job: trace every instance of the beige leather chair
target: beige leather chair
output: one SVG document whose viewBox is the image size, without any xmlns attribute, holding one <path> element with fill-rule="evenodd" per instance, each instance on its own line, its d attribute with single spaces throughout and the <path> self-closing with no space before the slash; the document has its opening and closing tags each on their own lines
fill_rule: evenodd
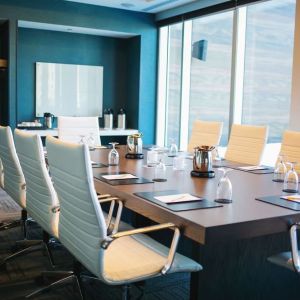
<svg viewBox="0 0 300 300">
<path fill-rule="evenodd" d="M 219 145 L 220 139 L 222 134 L 223 124 L 222 122 L 216 122 L 206 121 L 196 120 L 193 125 L 192 133 L 189 142 L 188 146 L 188 150 L 189 152 L 193 152 L 195 147 L 203 145 L 211 146 L 215 146 Z"/>
<path fill-rule="evenodd" d="M 99 129 L 98 117 L 72 117 L 58 116 L 58 136 L 61 140 L 73 142 L 78 143 L 80 142 L 83 137 L 89 145 L 89 138 L 92 136 L 94 140 L 94 145 L 100 146 L 101 144 Z"/>
<path fill-rule="evenodd" d="M 157 276 L 175 272 L 194 272 L 203 269 L 200 265 L 192 260 L 177 253 L 176 250 L 180 234 L 179 229 L 172 223 L 161 224 L 139 229 L 124 231 L 108 235 L 105 220 L 101 206 L 98 201 L 94 186 L 93 174 L 87 145 L 78 145 L 61 141 L 52 137 L 47 137 L 47 148 L 50 171 L 60 202 L 60 213 L 59 232 L 60 240 L 73 256 L 99 280 L 111 285 L 125 285 Z M 170 228 L 174 230 L 173 239 L 170 249 L 157 242 L 144 233 L 166 229 Z M 77 279 L 74 273 L 68 279 Z M 128 296 L 125 288 L 124 299 Z"/>
<path fill-rule="evenodd" d="M 247 164 L 254 165 L 260 165 L 264 149 L 267 139 L 268 131 L 268 127 L 264 126 L 259 126 L 241 125 L 233 124 L 231 129 L 231 133 L 229 141 L 225 155 L 225 159 L 231 161 Z"/>
<path fill-rule="evenodd" d="M 283 135 L 282 143 L 281 146 L 279 154 L 284 156 L 284 160 L 287 161 L 292 162 L 296 162 L 295 168 L 299 174 L 300 170 L 300 132 L 294 131 L 286 130 Z"/>
</svg>

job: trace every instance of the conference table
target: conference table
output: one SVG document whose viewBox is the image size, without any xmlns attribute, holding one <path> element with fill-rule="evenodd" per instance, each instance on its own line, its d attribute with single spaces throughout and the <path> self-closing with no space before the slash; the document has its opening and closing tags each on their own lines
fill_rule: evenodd
<svg viewBox="0 0 300 300">
<path fill-rule="evenodd" d="M 94 182 L 97 193 L 108 193 L 122 199 L 126 208 L 157 223 L 172 222 L 181 228 L 182 237 L 179 251 L 199 262 L 203 267 L 203 271 L 191 274 L 191 282 L 190 295 L 191 299 L 296 299 L 300 289 L 299 280 L 295 273 L 273 265 L 267 261 L 267 257 L 278 252 L 290 250 L 288 231 L 290 225 L 300 220 L 300 212 L 256 200 L 256 198 L 265 196 L 282 195 L 282 183 L 272 181 L 272 174 L 256 174 L 234 169 L 228 174 L 233 188 L 233 202 L 219 207 L 181 211 L 176 212 L 135 195 L 140 192 L 156 192 L 172 190 L 203 197 L 213 203 L 221 173 L 215 168 L 216 178 L 201 178 L 191 177 L 192 159 L 186 159 L 186 166 L 184 171 L 173 170 L 171 166 L 166 167 L 167 181 L 141 184 L 119 185 L 112 185 L 104 181 L 95 178 Z M 125 159 L 126 148 L 121 145 L 118 150 L 120 157 L 120 164 L 116 166 L 110 166 L 93 169 L 95 176 L 99 178 L 103 172 L 112 174 L 120 172 L 130 173 L 140 178 L 153 179 L 154 175 L 154 168 L 146 166 L 146 150 L 144 159 Z M 98 149 L 90 152 L 92 160 L 103 164 L 107 164 L 109 149 Z"/>
</svg>

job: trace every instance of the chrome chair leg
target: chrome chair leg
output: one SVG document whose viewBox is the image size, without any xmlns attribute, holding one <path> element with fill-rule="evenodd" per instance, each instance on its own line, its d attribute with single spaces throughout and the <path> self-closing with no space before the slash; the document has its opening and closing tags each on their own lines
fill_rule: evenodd
<svg viewBox="0 0 300 300">
<path fill-rule="evenodd" d="M 20 256 L 24 254 L 30 253 L 39 249 L 35 247 L 38 245 L 33 245 L 35 246 L 31 246 L 21 250 L 15 253 L 10 255 L 2 260 L 0 263 L 0 267 L 2 267 L 10 260 L 16 257 Z"/>
<path fill-rule="evenodd" d="M 130 286 L 128 285 L 123 285 L 122 288 L 122 300 L 128 300 L 130 299 L 130 295 L 129 292 Z"/>
<path fill-rule="evenodd" d="M 49 291 L 50 290 L 60 285 L 67 284 L 68 282 L 75 281 L 75 283 L 78 289 L 80 297 L 81 300 L 83 300 L 83 296 L 81 287 L 77 276 L 72 272 L 49 272 L 47 275 L 53 276 L 59 274 L 59 275 L 68 274 L 68 276 L 60 279 L 43 288 L 42 288 L 31 293 L 26 296 L 25 295 L 25 299 L 29 299 L 33 297 Z"/>
<path fill-rule="evenodd" d="M 17 220 L 7 223 L 1 223 L 0 230 L 1 231 L 7 230 L 13 228 L 21 226 L 22 222 L 22 220 Z"/>
</svg>

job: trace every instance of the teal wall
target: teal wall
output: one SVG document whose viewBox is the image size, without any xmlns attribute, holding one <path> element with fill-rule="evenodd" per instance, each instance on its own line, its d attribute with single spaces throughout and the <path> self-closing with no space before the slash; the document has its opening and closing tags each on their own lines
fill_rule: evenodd
<svg viewBox="0 0 300 300">
<path fill-rule="evenodd" d="M 148 14 L 75 3 L 61 0 L 0 0 L 0 19 L 7 19 L 9 23 L 9 103 L 7 115 L 11 126 L 15 126 L 18 121 L 32 114 L 33 99 L 29 94 L 34 89 L 33 80 L 25 80 L 29 91 L 22 100 L 22 78 L 24 79 L 25 70 L 27 62 L 22 61 L 28 54 L 27 49 L 31 48 L 37 50 L 49 43 L 52 37 L 50 33 L 44 32 L 45 36 L 39 40 L 28 37 L 28 30 L 18 28 L 17 21 L 19 20 L 84 27 L 115 31 L 127 32 L 137 36 L 126 42 L 113 40 L 108 42 L 108 46 L 102 46 L 106 43 L 102 37 L 102 42 L 97 42 L 95 38 L 77 36 L 69 39 L 84 40 L 84 45 L 97 44 L 95 52 L 105 52 L 111 50 L 115 55 L 111 64 L 117 66 L 117 70 L 111 72 L 111 77 L 121 82 L 111 83 L 111 90 L 106 92 L 105 105 L 110 101 L 113 106 L 123 104 L 129 115 L 130 123 L 144 133 L 144 143 L 153 143 L 155 136 L 156 86 L 157 36 L 157 29 L 152 15 Z M 77 50 L 74 46 L 74 54 L 76 51 L 77 59 L 86 50 L 78 45 Z M 32 76 L 32 63 L 36 59 L 32 56 L 28 76 Z M 39 30 L 33 30 L 35 36 L 39 35 Z M 96 53 L 91 60 L 96 61 Z M 117 91 L 113 89 L 114 85 L 118 87 Z M 27 34 L 28 41 L 24 40 Z M 58 60 L 64 58 L 57 56 Z M 61 37 L 57 40 L 62 42 Z M 50 37 L 48 42 L 46 36 Z M 115 74 L 122 71 L 120 75 Z M 122 64 L 124 59 L 126 63 Z M 36 52 L 37 56 L 41 55 Z M 118 47 L 118 55 L 116 53 Z"/>
</svg>

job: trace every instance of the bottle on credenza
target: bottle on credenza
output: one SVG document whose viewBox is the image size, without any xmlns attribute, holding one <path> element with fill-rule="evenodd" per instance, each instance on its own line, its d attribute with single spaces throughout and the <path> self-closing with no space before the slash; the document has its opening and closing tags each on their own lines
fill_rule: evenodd
<svg viewBox="0 0 300 300">
<path fill-rule="evenodd" d="M 107 129 L 112 129 L 113 127 L 113 110 L 109 108 L 110 109 L 105 109 L 104 112 L 104 128 Z"/>
<path fill-rule="evenodd" d="M 125 129 L 126 125 L 126 117 L 125 110 L 122 108 L 121 108 L 118 113 L 117 120 L 117 128 L 120 129 Z"/>
</svg>

